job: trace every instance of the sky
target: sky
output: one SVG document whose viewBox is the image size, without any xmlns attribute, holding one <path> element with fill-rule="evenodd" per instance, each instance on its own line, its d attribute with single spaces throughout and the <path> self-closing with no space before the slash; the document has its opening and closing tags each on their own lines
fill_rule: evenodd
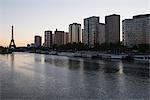
<svg viewBox="0 0 150 100">
<path fill-rule="evenodd" d="M 55 31 L 56 29 L 68 32 L 68 28 L 69 24 L 76 22 L 77 23 L 81 23 L 83 29 L 83 19 L 92 16 L 99 16 L 100 18 L 100 22 L 103 23 L 105 22 L 105 16 L 107 15 L 116 14 L 120 14 L 121 16 L 121 20 L 132 18 L 132 16 L 140 14 L 146 14 L 150 13 L 150 0 L 0 0 L 0 46 L 9 46 L 10 41 L 11 37 L 11 26 L 14 25 L 14 34 L 15 42 L 17 46 L 26 46 L 26 45 L 34 42 L 34 35 L 38 35 L 42 36 L 43 39 L 44 37 L 44 31 L 47 30 Z"/>
</svg>

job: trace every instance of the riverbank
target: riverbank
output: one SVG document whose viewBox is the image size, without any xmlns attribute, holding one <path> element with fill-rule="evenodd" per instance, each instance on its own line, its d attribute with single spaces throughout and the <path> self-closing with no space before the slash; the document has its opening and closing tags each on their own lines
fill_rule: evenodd
<svg viewBox="0 0 150 100">
<path fill-rule="evenodd" d="M 69 51 L 71 52 L 67 51 L 49 51 L 37 50 L 35 49 L 30 51 L 24 50 L 20 52 L 24 52 L 35 53 L 39 54 L 54 55 L 63 56 L 72 57 L 87 58 L 97 58 L 105 60 L 106 59 L 112 59 L 123 60 L 127 60 L 131 61 L 132 60 L 144 63 L 146 63 L 150 64 L 150 55 L 148 54 L 137 54 L 139 53 L 133 54 L 125 53 L 113 54 L 105 52 L 91 51 Z M 19 50 L 15 50 L 6 48 L 0 48 L 0 54 L 9 54 L 13 52 L 17 51 Z"/>
<path fill-rule="evenodd" d="M 50 51 L 42 51 L 38 50 L 35 52 L 31 52 L 34 53 L 43 54 L 54 55 L 63 56 L 72 57 L 87 58 L 98 58 L 103 60 L 110 59 L 124 60 L 128 60 L 129 61 L 133 60 L 138 62 L 147 63 L 149 64 L 150 62 L 150 55 L 142 54 L 124 54 L 126 53 L 122 54 L 124 53 L 120 54 L 109 54 L 104 52 L 88 51 L 82 51 L 70 52 L 66 52 Z"/>
<path fill-rule="evenodd" d="M 0 50 L 0 54 L 11 54 L 13 51 L 10 49 L 1 47 Z"/>
</svg>

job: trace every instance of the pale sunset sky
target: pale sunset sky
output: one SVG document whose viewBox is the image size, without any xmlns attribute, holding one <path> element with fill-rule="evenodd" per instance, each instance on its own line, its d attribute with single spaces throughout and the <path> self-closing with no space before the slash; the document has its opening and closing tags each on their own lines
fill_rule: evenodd
<svg viewBox="0 0 150 100">
<path fill-rule="evenodd" d="M 55 29 L 62 30 L 67 32 L 69 24 L 73 23 L 74 22 L 81 23 L 83 29 L 83 19 L 92 16 L 99 16 L 100 18 L 100 22 L 104 23 L 105 16 L 107 15 L 116 14 L 120 14 L 121 16 L 121 21 L 124 19 L 132 18 L 132 16 L 140 14 L 146 14 L 150 13 L 150 0 L 0 0 L 0 46 L 8 46 L 10 42 L 11 36 L 11 26 L 14 25 L 14 28 L 15 42 L 17 46 L 25 46 L 29 43 L 33 43 L 34 39 L 34 35 L 41 35 L 43 39 L 44 37 L 44 31 L 47 30 L 55 31 Z"/>
</svg>

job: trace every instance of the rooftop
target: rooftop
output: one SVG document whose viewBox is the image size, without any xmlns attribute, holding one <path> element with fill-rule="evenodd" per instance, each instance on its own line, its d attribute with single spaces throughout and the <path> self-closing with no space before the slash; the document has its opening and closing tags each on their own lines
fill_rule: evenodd
<svg viewBox="0 0 150 100">
<path fill-rule="evenodd" d="M 150 17 L 150 14 L 140 14 L 142 15 L 136 15 L 132 17 L 134 18 L 141 18 Z"/>
</svg>

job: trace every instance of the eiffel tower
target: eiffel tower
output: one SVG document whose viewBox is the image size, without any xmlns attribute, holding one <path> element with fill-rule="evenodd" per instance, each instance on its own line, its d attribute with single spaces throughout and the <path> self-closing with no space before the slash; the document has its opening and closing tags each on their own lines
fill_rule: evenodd
<svg viewBox="0 0 150 100">
<path fill-rule="evenodd" d="M 16 46 L 14 41 L 13 30 L 13 25 L 12 28 L 12 36 L 11 41 L 9 47 L 10 48 L 14 48 L 15 50 Z"/>
</svg>

